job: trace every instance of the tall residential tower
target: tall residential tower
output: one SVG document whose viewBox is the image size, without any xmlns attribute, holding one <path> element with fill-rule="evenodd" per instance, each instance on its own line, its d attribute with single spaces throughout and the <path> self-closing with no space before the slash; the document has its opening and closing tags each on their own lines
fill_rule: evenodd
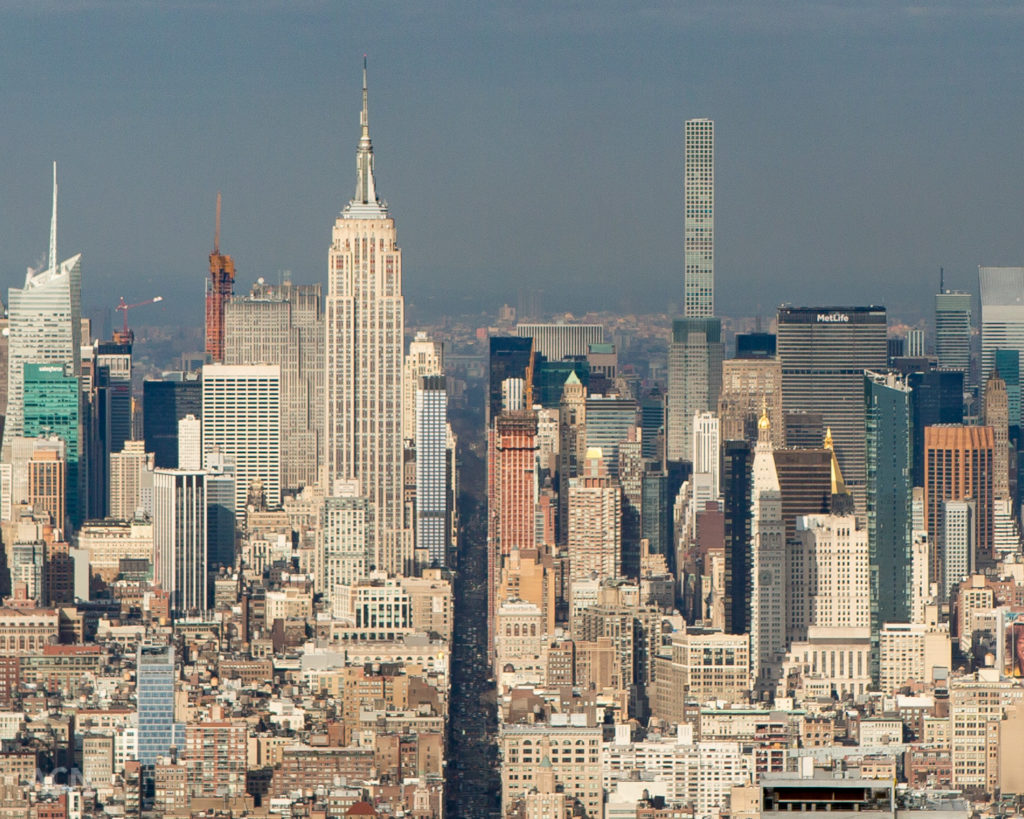
<svg viewBox="0 0 1024 819">
<path fill-rule="evenodd" d="M 692 424 L 695 412 L 716 411 L 721 387 L 723 348 L 721 341 L 721 320 L 714 317 L 714 126 L 710 119 L 692 119 L 685 123 L 684 212 L 684 317 L 673 322 L 673 332 L 669 347 L 666 435 L 668 461 L 692 460 Z"/>
<path fill-rule="evenodd" d="M 688 317 L 710 317 L 714 315 L 714 122 L 709 119 L 690 119 L 685 124 L 684 217 L 684 245 L 685 267 L 684 294 L 684 315 Z"/>
<path fill-rule="evenodd" d="M 369 544 L 376 568 L 391 572 L 411 574 L 413 559 L 412 540 L 403 525 L 402 381 L 404 330 L 404 300 L 402 295 L 401 252 L 397 245 L 395 222 L 375 189 L 373 150 L 368 127 L 368 102 L 364 61 L 361 133 L 357 153 L 357 185 L 355 195 L 335 221 L 329 253 L 328 292 L 326 303 L 326 408 L 325 425 L 327 490 L 330 495 L 336 482 L 357 480 L 370 505 Z"/>
</svg>

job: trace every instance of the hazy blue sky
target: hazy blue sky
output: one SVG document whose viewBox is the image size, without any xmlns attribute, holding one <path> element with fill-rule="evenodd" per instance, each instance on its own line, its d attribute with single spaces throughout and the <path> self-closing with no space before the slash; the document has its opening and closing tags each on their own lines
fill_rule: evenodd
<svg viewBox="0 0 1024 819">
<path fill-rule="evenodd" d="M 893 312 L 928 311 L 942 264 L 949 285 L 976 289 L 977 264 L 1024 264 L 1024 5 L 1009 2 L 931 3 L 708 2 L 704 3 L 401 3 L 0 0 L 0 284 L 15 285 L 47 249 L 51 159 L 60 162 L 60 254 L 83 251 L 84 303 L 91 306 L 164 294 L 166 301 L 137 320 L 202 322 L 201 292 L 213 235 L 215 192 L 224 191 L 222 248 L 237 260 L 239 289 L 290 268 L 296 281 L 323 280 L 332 221 L 354 190 L 362 54 L 369 53 L 371 122 L 380 190 L 397 220 L 410 305 L 515 302 L 518 286 L 544 287 L 548 307 L 654 310 L 679 301 L 682 287 L 682 126 L 686 117 L 711 116 L 717 123 L 717 302 L 720 314 L 770 313 L 779 302 L 884 302 Z"/>
</svg>

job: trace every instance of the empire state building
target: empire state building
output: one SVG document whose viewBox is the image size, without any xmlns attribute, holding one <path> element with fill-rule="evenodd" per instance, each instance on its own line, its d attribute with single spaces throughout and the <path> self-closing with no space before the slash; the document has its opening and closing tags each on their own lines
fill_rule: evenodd
<svg viewBox="0 0 1024 819">
<path fill-rule="evenodd" d="M 412 534 L 403 528 L 402 378 L 404 333 L 404 301 L 402 293 L 401 252 L 397 245 L 395 223 L 375 189 L 373 147 L 369 136 L 366 67 L 364 59 L 361 134 L 357 151 L 357 179 L 355 195 L 335 220 L 330 248 L 326 308 L 326 490 L 333 495 L 353 489 L 368 501 L 367 540 L 372 562 L 379 569 L 398 574 L 413 574 Z"/>
</svg>

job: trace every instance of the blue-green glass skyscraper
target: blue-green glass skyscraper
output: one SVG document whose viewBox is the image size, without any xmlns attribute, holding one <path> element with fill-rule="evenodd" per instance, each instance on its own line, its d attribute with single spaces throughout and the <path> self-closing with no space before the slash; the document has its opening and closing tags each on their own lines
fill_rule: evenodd
<svg viewBox="0 0 1024 819">
<path fill-rule="evenodd" d="M 866 501 L 870 571 L 871 623 L 873 645 L 877 645 L 877 634 L 885 622 L 908 622 L 910 618 L 911 572 L 912 482 L 911 390 L 904 379 L 892 373 L 877 373 L 868 371 L 865 375 Z"/>
<path fill-rule="evenodd" d="M 81 412 L 79 380 L 74 373 L 73 366 L 69 363 L 65 365 L 55 364 L 24 364 L 24 402 L 23 406 L 24 432 L 25 437 L 56 436 L 65 441 L 66 469 L 65 506 L 72 528 L 79 528 L 83 517 L 83 488 L 81 462 L 82 445 Z M 66 523 L 60 520 L 57 524 L 63 527 Z"/>
</svg>

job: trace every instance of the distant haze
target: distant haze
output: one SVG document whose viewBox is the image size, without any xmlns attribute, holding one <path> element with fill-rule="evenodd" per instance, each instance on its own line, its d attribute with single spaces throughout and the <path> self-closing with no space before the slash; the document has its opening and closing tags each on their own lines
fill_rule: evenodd
<svg viewBox="0 0 1024 819">
<path fill-rule="evenodd" d="M 221 249 L 235 258 L 240 292 L 259 275 L 273 280 L 285 269 L 299 282 L 325 280 L 330 226 L 354 189 L 362 56 L 370 55 L 370 117 L 379 189 L 397 219 L 407 299 L 422 310 L 516 303 L 518 288 L 543 288 L 545 308 L 658 310 L 682 300 L 682 132 L 685 118 L 707 116 L 716 121 L 716 293 L 719 314 L 770 314 L 778 303 L 886 303 L 891 313 L 928 314 L 942 265 L 948 286 L 976 291 L 977 264 L 1024 264 L 1024 59 L 1024 6 L 1014 2 L 938 3 L 697 2 L 693 3 L 399 3 L 8 0 L 0 5 L 0 285 L 17 287 L 48 247 L 50 160 L 60 163 L 60 257 L 82 251 L 85 308 L 164 295 L 138 322 L 201 324 L 203 283 L 212 244 L 216 192 L 225 197 Z"/>
</svg>

